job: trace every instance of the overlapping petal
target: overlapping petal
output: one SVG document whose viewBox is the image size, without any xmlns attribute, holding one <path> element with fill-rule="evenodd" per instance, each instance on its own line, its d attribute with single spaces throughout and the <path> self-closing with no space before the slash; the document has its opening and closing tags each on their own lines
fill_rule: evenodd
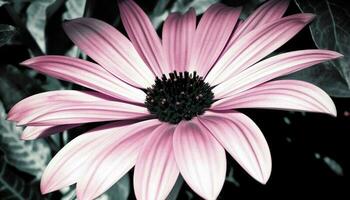
<svg viewBox="0 0 350 200">
<path fill-rule="evenodd" d="M 151 86 L 154 80 L 154 75 L 138 54 L 130 41 L 121 33 L 109 24 L 99 20 L 91 18 L 79 18 L 65 23 L 63 27 L 70 38 L 79 48 L 112 74 L 122 80 L 136 87 L 143 88 Z"/>
<path fill-rule="evenodd" d="M 173 150 L 173 134 L 176 126 L 164 123 L 152 132 L 151 136 L 148 138 L 139 154 L 135 167 L 134 174 L 134 184 L 135 192 L 137 199 L 142 200 L 146 200 L 150 199 L 155 200 L 162 200 L 166 198 L 175 184 L 176 181 L 179 174 L 179 170 L 176 163 Z"/>
<path fill-rule="evenodd" d="M 107 190 L 134 166 L 138 155 L 146 139 L 155 128 L 160 124 L 158 120 L 149 120 L 126 126 L 120 127 L 120 128 L 101 130 L 105 134 L 111 134 L 113 135 L 107 143 L 100 143 L 101 148 L 99 150 L 98 154 L 96 154 L 89 156 L 91 160 L 83 175 L 78 179 L 77 188 L 77 195 L 78 199 L 89 200 L 93 199 L 104 193 Z"/>
<path fill-rule="evenodd" d="M 225 98 L 230 96 L 234 96 L 243 91 L 247 90 L 260 84 L 273 79 L 311 66 L 322 62 L 341 57 L 342 55 L 336 52 L 327 50 L 299 50 L 278 55 L 268 58 L 233 76 L 228 80 L 221 84 L 220 84 L 213 89 L 216 98 L 219 99 Z"/>
<path fill-rule="evenodd" d="M 222 4 L 214 4 L 208 8 L 208 9 L 203 15 L 200 21 L 196 30 L 191 53 L 191 57 L 190 62 L 188 68 L 189 71 L 197 71 L 198 75 L 204 76 L 206 75 L 218 58 L 222 52 L 232 32 L 239 17 L 240 12 L 242 8 L 233 8 L 225 6 Z"/>
<path fill-rule="evenodd" d="M 21 139 L 26 140 L 33 140 L 39 138 L 48 136 L 52 134 L 58 133 L 72 128 L 79 126 L 79 124 L 71 124 L 67 125 L 49 126 L 27 126 L 23 131 L 22 136 L 21 134 Z"/>
<path fill-rule="evenodd" d="M 289 16 L 268 24 L 264 25 L 259 28 L 255 29 L 247 34 L 239 40 L 229 49 L 228 49 L 218 61 L 209 73 L 205 80 L 212 85 L 216 85 L 225 81 L 234 75 L 242 71 L 263 58 L 284 44 L 300 31 L 301 29 L 313 19 L 314 15 L 305 13 L 303 14 L 297 14 Z"/>
<path fill-rule="evenodd" d="M 217 113 L 207 112 L 205 115 L 198 118 L 201 122 L 241 166 L 254 178 L 260 182 L 265 184 L 269 178 L 271 171 L 271 157 L 268 145 L 261 131 L 251 119 L 241 113 L 236 112 L 221 114 L 223 113 Z"/>
<path fill-rule="evenodd" d="M 52 126 L 70 124 L 79 124 L 91 122 L 108 121 L 137 118 L 148 116 L 150 114 L 145 107 L 117 101 L 110 100 L 103 95 L 93 92 L 65 91 L 53 91 L 32 96 L 19 102 L 10 112 L 9 119 L 12 120 L 17 121 L 19 125 Z M 26 106 L 26 102 L 32 101 L 29 106 Z"/>
<path fill-rule="evenodd" d="M 80 59 L 63 56 L 38 56 L 25 61 L 22 64 L 34 69 L 40 72 L 62 80 L 69 81 L 83 86 L 116 98 L 121 100 L 140 103 L 144 102 L 146 96 L 144 92 L 134 87 L 129 85 L 113 76 L 99 65 Z"/>
<path fill-rule="evenodd" d="M 157 34 L 151 22 L 146 14 L 134 1 L 130 0 L 119 0 L 118 3 L 122 22 L 129 37 L 132 43 L 146 64 L 151 68 L 155 75 L 159 77 L 165 72 L 169 72 L 170 70 L 169 64 L 167 62 L 161 43 L 160 39 Z"/>
<path fill-rule="evenodd" d="M 226 49 L 228 49 L 232 46 L 233 46 L 236 41 L 246 34 L 255 29 L 260 27 L 265 24 L 272 22 L 281 18 L 285 12 L 288 7 L 289 3 L 289 0 L 270 0 L 265 3 L 256 9 L 238 28 L 233 34 L 228 43 Z"/>
<path fill-rule="evenodd" d="M 175 157 L 177 163 L 181 174 L 188 185 L 198 194 L 205 199 L 216 199 L 220 192 L 224 183 L 226 170 L 226 158 L 224 149 L 205 127 L 195 118 L 190 121 L 183 121 L 178 124 L 174 134 L 174 141 L 173 141 Z"/>
<path fill-rule="evenodd" d="M 326 113 L 336 116 L 336 108 L 331 98 L 323 90 L 312 84 L 303 81 L 293 80 L 280 80 L 276 81 L 272 81 L 265 83 L 241 93 L 234 97 L 217 101 L 213 105 L 213 109 L 224 110 L 240 108 L 257 108 L 276 109 L 291 110 L 315 112 Z"/>
<path fill-rule="evenodd" d="M 193 40 L 195 35 L 196 23 L 196 14 L 194 9 L 190 9 L 186 14 L 182 15 L 179 13 L 173 13 L 168 16 L 164 23 L 163 28 L 162 34 L 163 48 L 171 71 L 175 70 L 179 72 L 184 71 L 189 64 L 191 53 Z"/>
</svg>

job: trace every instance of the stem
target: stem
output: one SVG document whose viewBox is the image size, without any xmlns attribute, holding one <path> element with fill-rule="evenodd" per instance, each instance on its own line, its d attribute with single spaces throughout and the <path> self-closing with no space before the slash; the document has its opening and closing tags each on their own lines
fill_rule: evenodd
<svg viewBox="0 0 350 200">
<path fill-rule="evenodd" d="M 11 18 L 15 24 L 19 31 L 22 39 L 23 40 L 23 44 L 24 42 L 32 52 L 34 56 L 39 56 L 44 55 L 40 48 L 31 34 L 28 30 L 23 22 L 19 17 L 15 10 L 14 10 L 10 4 L 5 4 L 4 6 L 8 13 Z"/>
</svg>

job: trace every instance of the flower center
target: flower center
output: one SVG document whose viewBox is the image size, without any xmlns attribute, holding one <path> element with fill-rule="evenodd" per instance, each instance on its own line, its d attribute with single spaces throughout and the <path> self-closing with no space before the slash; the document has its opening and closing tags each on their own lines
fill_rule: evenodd
<svg viewBox="0 0 350 200">
<path fill-rule="evenodd" d="M 154 84 L 146 90 L 147 97 L 146 98 L 145 104 L 151 114 L 156 115 L 159 120 L 175 124 L 179 123 L 182 120 L 189 120 L 196 116 L 201 115 L 205 112 L 206 109 L 210 107 L 214 100 L 214 95 L 211 90 L 212 89 L 208 83 L 204 82 L 203 78 L 197 75 L 195 71 L 192 74 L 186 71 L 177 73 L 175 70 L 173 73 L 169 73 L 168 77 L 163 74 L 161 79 L 157 77 Z"/>
</svg>

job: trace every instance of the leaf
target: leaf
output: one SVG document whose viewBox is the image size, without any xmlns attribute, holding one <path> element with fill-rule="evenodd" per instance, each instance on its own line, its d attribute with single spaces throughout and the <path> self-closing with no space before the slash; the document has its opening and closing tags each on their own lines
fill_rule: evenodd
<svg viewBox="0 0 350 200">
<path fill-rule="evenodd" d="M 169 10 L 166 10 L 166 9 L 168 2 L 167 0 L 160 0 L 156 6 L 154 10 L 151 15 L 151 20 L 155 28 L 157 29 L 160 25 L 166 18 L 170 12 L 185 12 L 191 8 L 192 7 L 196 10 L 196 14 L 199 15 L 203 13 L 209 6 L 215 3 L 219 2 L 219 0 L 176 0 L 171 6 Z"/>
<path fill-rule="evenodd" d="M 6 115 L 5 111 L 1 102 L 0 103 L 0 146 L 1 150 L 5 153 L 5 157 L 9 164 L 10 164 L 17 168 L 17 169 L 30 174 L 38 178 L 40 177 L 48 162 L 51 158 L 51 152 L 48 144 L 42 139 L 37 140 L 33 141 L 28 141 L 20 140 L 20 136 L 22 133 L 22 128 L 17 126 L 13 123 L 6 120 Z"/>
<path fill-rule="evenodd" d="M 180 175 L 179 175 L 174 186 L 166 199 L 169 200 L 176 200 L 178 196 L 182 186 L 184 182 L 183 177 Z"/>
<path fill-rule="evenodd" d="M 123 200 L 127 200 L 130 193 L 130 178 L 128 174 L 126 174 L 116 183 L 103 195 L 100 198 L 104 200 L 116 200 L 114 199 Z"/>
<path fill-rule="evenodd" d="M 0 0 L 0 7 L 3 5 L 8 3 L 9 2 Z"/>
<path fill-rule="evenodd" d="M 66 12 L 64 12 L 63 17 L 64 20 L 69 20 L 81 17 L 83 16 L 86 2 L 86 0 L 67 0 L 65 4 L 66 8 Z"/>
<path fill-rule="evenodd" d="M 3 155 L 0 150 L 0 193 L 1 199 L 6 199 L 27 200 L 37 200 L 42 199 L 39 191 L 39 187 L 35 187 L 32 185 L 28 184 L 20 177 L 15 173 L 12 171 L 11 166 L 8 165 Z"/>
<path fill-rule="evenodd" d="M 55 2 L 55 0 L 34 0 L 29 6 L 26 11 L 27 20 L 26 25 L 28 29 L 32 35 L 35 39 L 41 50 L 45 53 L 46 53 L 45 31 L 47 16 L 47 10 L 49 6 Z"/>
<path fill-rule="evenodd" d="M 244 1 L 242 6 L 243 6 L 242 12 L 241 13 L 240 18 L 245 19 L 260 5 L 267 0 L 247 0 L 245 1 Z"/>
<path fill-rule="evenodd" d="M 336 51 L 342 53 L 345 57 L 325 63 L 309 69 L 307 72 L 302 71 L 292 76 L 311 82 L 319 86 L 328 92 L 330 95 L 340 97 L 350 97 L 350 22 L 350 11 L 347 6 L 346 2 L 331 0 L 294 0 L 302 12 L 315 13 L 316 17 L 310 27 L 311 35 L 316 46 L 321 49 L 327 49 Z"/>
<path fill-rule="evenodd" d="M 14 27 L 10 25 L 0 24 L 0 47 L 7 43 L 13 36 L 15 32 L 15 27 Z"/>
</svg>

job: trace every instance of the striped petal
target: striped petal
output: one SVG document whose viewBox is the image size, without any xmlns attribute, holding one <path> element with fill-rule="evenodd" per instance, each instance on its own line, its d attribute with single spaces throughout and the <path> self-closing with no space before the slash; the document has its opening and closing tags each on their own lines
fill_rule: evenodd
<svg viewBox="0 0 350 200">
<path fill-rule="evenodd" d="M 75 124 L 71 125 L 67 125 L 49 126 L 28 126 L 24 129 L 22 134 L 21 137 L 22 140 L 32 140 L 43 137 L 46 137 L 53 134 L 65 131 L 66 130 L 79 126 L 79 124 Z"/>
<path fill-rule="evenodd" d="M 128 122 L 116 122 L 105 125 L 94 129 L 77 137 L 70 142 L 61 149 L 54 157 L 50 162 L 46 168 L 41 179 L 41 192 L 44 194 L 57 190 L 70 185 L 76 183 L 81 175 L 84 175 L 86 171 L 85 167 L 88 166 L 89 161 L 95 156 L 93 155 L 98 155 L 101 149 L 120 137 L 127 133 L 120 134 L 119 130 L 124 126 L 128 127 L 132 130 L 133 125 L 126 126 Z"/>
<path fill-rule="evenodd" d="M 240 108 L 262 108 L 273 109 L 294 110 L 325 113 L 336 116 L 336 108 L 332 100 L 324 91 L 312 84 L 303 81 L 293 80 L 278 80 L 265 83 L 241 93 L 235 97 L 220 100 L 214 103 L 212 107 L 216 110 L 224 110 Z"/>
<path fill-rule="evenodd" d="M 275 56 L 268 58 L 233 76 L 227 81 L 217 86 L 213 89 L 215 96 L 218 99 L 226 98 L 226 97 L 238 95 L 239 93 L 254 87 L 267 81 L 271 80 L 280 76 L 286 75 L 311 66 L 322 62 L 341 57 L 342 55 L 336 52 L 327 50 L 299 50 L 301 51 L 296 51 L 285 53 Z"/>
<path fill-rule="evenodd" d="M 230 39 L 227 46 L 227 49 L 234 45 L 235 42 L 243 36 L 251 31 L 264 25 L 265 24 L 273 22 L 281 18 L 285 12 L 288 7 L 289 3 L 289 0 L 269 0 L 254 11 L 242 24 L 234 33 L 233 35 Z"/>
<path fill-rule="evenodd" d="M 175 129 L 175 125 L 164 124 L 155 129 L 145 143 L 139 155 L 135 166 L 134 175 L 134 188 L 137 199 L 142 200 L 162 200 L 166 198 L 175 184 L 176 181 L 179 174 L 179 170 L 175 161 L 173 149 L 173 134 Z"/>
<path fill-rule="evenodd" d="M 160 39 L 157 34 L 151 22 L 148 17 L 138 5 L 132 0 L 122 0 L 118 2 L 121 18 L 126 31 L 132 43 L 146 64 L 152 69 L 156 76 L 160 77 L 164 72 L 171 71 L 165 57 L 164 51 L 163 51 Z"/>
<path fill-rule="evenodd" d="M 147 120 L 149 121 L 140 122 L 135 124 L 114 129 L 107 130 L 114 135 L 107 144 L 99 143 L 102 147 L 97 154 L 90 156 L 91 161 L 85 171 L 80 177 L 77 184 L 77 195 L 78 199 L 91 200 L 101 195 L 129 171 L 135 164 L 138 154 L 146 139 L 155 128 L 160 124 L 158 120 Z"/>
<path fill-rule="evenodd" d="M 226 158 L 224 149 L 205 127 L 195 118 L 190 121 L 183 121 L 179 123 L 175 131 L 173 141 L 175 157 L 180 172 L 187 184 L 200 196 L 205 199 L 216 199 L 220 192 L 224 183 L 226 171 Z"/>
<path fill-rule="evenodd" d="M 74 103 L 68 102 L 62 102 L 54 106 L 47 106 L 40 108 L 32 115 L 25 116 L 22 120 L 18 122 L 18 125 L 43 126 L 59 125 L 70 124 L 79 124 L 92 122 L 113 121 L 118 120 L 133 119 L 145 117 L 150 115 L 147 108 L 127 103 L 110 101 L 97 101 L 95 102 Z"/>
<path fill-rule="evenodd" d="M 163 28 L 162 36 L 163 44 L 163 48 L 167 58 L 171 72 L 175 70 L 179 72 L 185 71 L 187 66 L 188 66 L 191 54 L 192 44 L 195 33 L 196 25 L 196 14 L 194 9 L 190 9 L 186 14 L 182 15 L 179 13 L 173 13 L 168 16 L 164 23 Z"/>
<path fill-rule="evenodd" d="M 137 118 L 150 115 L 145 107 L 112 100 L 110 97 L 94 92 L 84 92 L 69 90 L 67 91 L 52 91 L 34 95 L 23 100 L 14 106 L 10 111 L 8 119 L 15 121 L 20 125 L 51 126 L 70 124 L 78 124 L 92 122 L 117 120 L 124 119 Z"/>
<path fill-rule="evenodd" d="M 126 37 L 113 27 L 102 21 L 91 18 L 80 18 L 78 19 L 72 20 L 64 24 L 64 30 L 70 38 L 79 48 L 112 74 L 125 82 L 139 88 L 145 88 L 151 86 L 154 80 L 154 75 L 138 54 L 130 41 Z"/>
<path fill-rule="evenodd" d="M 86 102 L 107 101 L 111 101 L 114 99 L 110 97 L 97 92 L 89 91 L 62 90 L 58 91 L 52 91 L 40 93 L 26 98 L 22 100 L 16 104 L 12 107 L 8 114 L 8 120 L 17 121 L 17 122 L 21 120 L 26 116 L 35 114 L 39 108 L 47 107 L 56 106 L 57 104 L 67 102 L 65 103 L 71 102 L 82 103 Z"/>
<path fill-rule="evenodd" d="M 250 175 L 258 181 L 264 184 L 267 182 L 271 173 L 271 157 L 268 145 L 261 131 L 252 120 L 243 114 L 237 112 L 224 114 L 207 112 L 205 116 L 198 118 L 201 122 L 231 155 Z"/>
<path fill-rule="evenodd" d="M 202 76 L 206 75 L 218 58 L 222 52 L 233 30 L 238 19 L 240 14 L 241 8 L 233 8 L 225 6 L 222 4 L 214 4 L 208 8 L 208 9 L 203 15 L 200 21 L 196 30 L 192 48 L 191 57 L 188 70 L 191 71 L 197 71 L 198 74 Z"/>
<path fill-rule="evenodd" d="M 34 69 L 40 72 L 62 80 L 69 81 L 119 99 L 132 102 L 143 103 L 146 96 L 144 92 L 123 82 L 112 75 L 107 71 L 100 66 L 96 64 L 84 60 L 63 56 L 38 56 L 25 61 L 22 64 Z"/>
<path fill-rule="evenodd" d="M 314 15 L 308 14 L 296 14 L 281 19 L 263 26 L 247 34 L 238 41 L 235 44 L 232 48 L 228 49 L 218 61 L 206 78 L 206 81 L 212 85 L 216 85 L 223 82 L 238 73 L 242 71 L 263 58 L 281 46 L 289 40 L 301 30 L 306 25 L 313 19 Z"/>
</svg>

